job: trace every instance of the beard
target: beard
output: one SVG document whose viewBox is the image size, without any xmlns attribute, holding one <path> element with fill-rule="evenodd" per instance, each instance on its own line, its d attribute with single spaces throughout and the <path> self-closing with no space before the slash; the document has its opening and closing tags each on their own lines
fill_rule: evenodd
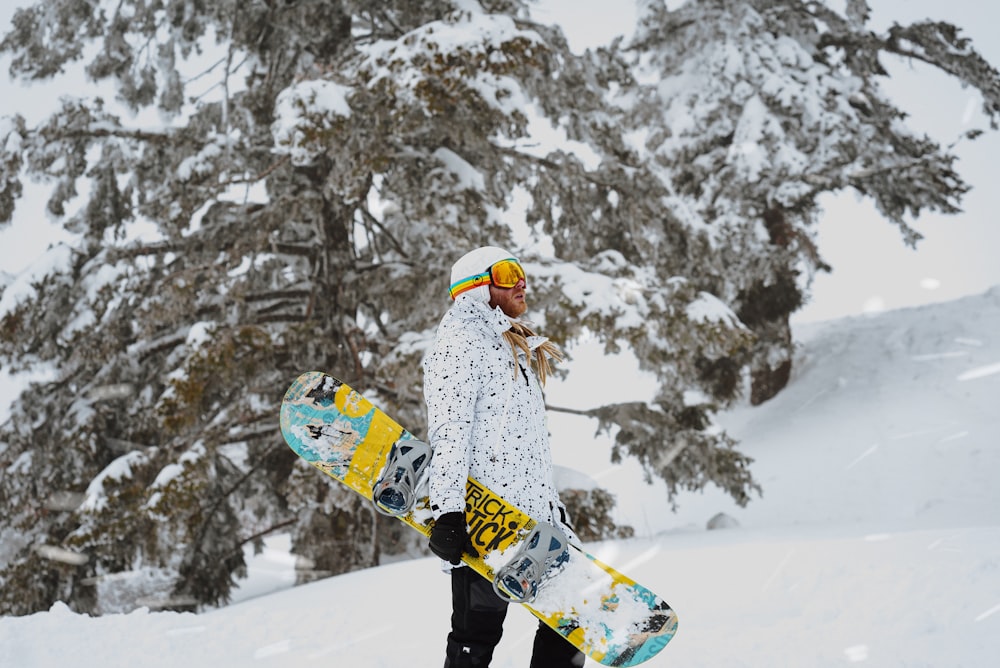
<svg viewBox="0 0 1000 668">
<path fill-rule="evenodd" d="M 526 312 L 527 306 L 525 290 L 522 288 L 501 289 L 490 286 L 491 299 L 489 304 L 493 308 L 499 307 L 509 317 L 514 318 L 518 318 Z"/>
</svg>

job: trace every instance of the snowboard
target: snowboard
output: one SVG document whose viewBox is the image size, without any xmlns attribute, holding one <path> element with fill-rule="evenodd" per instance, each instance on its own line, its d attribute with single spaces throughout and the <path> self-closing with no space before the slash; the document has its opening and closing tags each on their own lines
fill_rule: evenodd
<svg viewBox="0 0 1000 668">
<path fill-rule="evenodd" d="M 542 585 L 533 601 L 522 605 L 592 659 L 606 666 L 636 666 L 659 653 L 677 632 L 677 616 L 670 606 L 652 591 L 570 543 L 569 559 L 558 573 Z M 393 445 L 416 438 L 352 388 L 328 374 L 313 371 L 300 375 L 285 392 L 280 411 L 280 430 L 291 449 L 309 463 L 371 501 L 373 484 L 379 479 Z M 480 556 L 463 555 L 463 562 L 491 582 L 495 572 L 514 556 L 519 542 L 532 530 L 536 521 L 470 476 L 466 494 L 466 515 L 470 536 Z M 413 510 L 398 519 L 428 537 L 434 522 L 425 486 Z"/>
</svg>

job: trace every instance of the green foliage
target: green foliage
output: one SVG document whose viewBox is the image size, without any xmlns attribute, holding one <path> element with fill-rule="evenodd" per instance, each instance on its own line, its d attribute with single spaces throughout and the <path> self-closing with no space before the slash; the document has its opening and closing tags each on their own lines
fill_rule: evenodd
<svg viewBox="0 0 1000 668">
<path fill-rule="evenodd" d="M 569 489 L 560 491 L 560 498 L 566 507 L 569 516 L 572 520 L 572 527 L 579 538 L 584 542 L 629 538 L 635 535 L 632 526 L 619 526 L 613 521 L 611 514 L 615 505 L 615 496 L 600 488 L 586 489 Z"/>
<path fill-rule="evenodd" d="M 261 373 L 260 366 L 269 356 L 272 346 L 270 336 L 260 327 L 244 326 L 234 330 L 225 330 L 200 346 L 188 360 L 177 377 L 170 379 L 168 388 L 158 407 L 164 427 L 170 432 L 179 432 L 199 422 L 201 418 L 238 402 L 244 387 Z"/>
</svg>

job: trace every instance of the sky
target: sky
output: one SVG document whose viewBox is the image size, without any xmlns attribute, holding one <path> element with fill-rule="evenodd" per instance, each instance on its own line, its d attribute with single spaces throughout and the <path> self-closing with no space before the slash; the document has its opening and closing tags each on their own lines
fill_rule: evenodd
<svg viewBox="0 0 1000 668">
<path fill-rule="evenodd" d="M 663 498 L 653 488 L 636 491 L 636 478 L 602 473 L 607 457 L 580 456 L 581 442 L 553 444 L 556 461 L 568 460 L 619 496 L 619 520 L 637 526 L 635 539 L 586 544 L 586 549 L 662 596 L 679 614 L 678 635 L 642 668 L 845 668 L 993 668 L 1000 651 L 1000 450 L 995 446 L 1000 427 L 995 398 L 1000 394 L 1000 288 L 984 295 L 911 309 L 807 326 L 795 377 L 785 391 L 763 406 L 738 408 L 721 417 L 751 457 L 764 493 L 742 509 L 717 490 L 681 493 L 677 514 L 663 512 Z M 149 611 L 162 598 L 151 581 L 144 607 L 94 617 L 76 614 L 59 602 L 48 611 L 22 617 L 0 617 L 0 666 L 98 668 L 215 668 L 341 666 L 380 668 L 441 665 L 450 612 L 450 588 L 434 557 L 405 561 L 295 587 L 296 568 L 308 567 L 289 554 L 290 537 L 275 534 L 258 556 L 247 552 L 249 577 L 241 582 L 232 605 L 199 614 Z M 509 612 L 493 668 L 527 666 L 535 619 L 516 606 Z M 104 600 L 114 601 L 126 576 L 143 585 L 142 572 L 97 582 Z M 722 512 L 729 528 L 708 531 L 707 521 Z M 573 591 L 573 582 L 551 581 Z"/>
<path fill-rule="evenodd" d="M 1000 227 L 995 223 L 1000 206 L 1000 189 L 993 186 L 993 156 L 1000 154 L 1000 133 L 988 132 L 978 140 L 957 146 L 958 170 L 973 188 L 965 197 L 962 215 L 948 216 L 927 214 L 912 224 L 924 237 L 915 250 L 906 246 L 896 228 L 878 216 L 871 205 L 849 193 L 828 197 L 824 203 L 825 213 L 817 231 L 820 250 L 834 272 L 815 276 L 809 303 L 792 317 L 795 324 L 882 311 L 980 293 L 1000 282 Z M 989 128 L 979 108 L 980 96 L 919 63 L 886 61 L 893 76 L 884 86 L 911 116 L 912 127 L 946 144 L 971 128 Z M 995 39 L 995 26 L 1000 24 L 1000 5 L 972 0 L 953 0 L 945 4 L 928 0 L 870 0 L 873 10 L 871 26 L 879 29 L 893 21 L 907 22 L 930 18 L 956 23 L 989 61 L 1000 65 L 1000 41 Z M 634 4 L 588 0 L 542 0 L 535 10 L 539 19 L 559 21 L 575 50 L 604 44 L 616 35 L 631 33 L 635 15 Z M 30 184 L 12 225 L 0 231 L 0 272 L 17 273 L 51 244 L 69 236 L 50 222 L 42 207 L 43 187 Z M 0 58 L 0 99 L 8 100 L 0 114 L 21 113 L 32 124 L 66 87 L 24 86 L 12 83 L 6 74 L 10 59 Z M 27 0 L 13 0 L 0 5 L 0 25 L 8 25 L 15 7 L 30 4 Z M 87 85 L 79 70 L 68 77 L 74 84 Z"/>
</svg>

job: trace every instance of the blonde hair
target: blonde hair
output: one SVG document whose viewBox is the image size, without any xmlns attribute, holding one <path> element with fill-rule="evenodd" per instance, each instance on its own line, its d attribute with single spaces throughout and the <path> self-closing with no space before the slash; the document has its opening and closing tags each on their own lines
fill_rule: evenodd
<svg viewBox="0 0 1000 668">
<path fill-rule="evenodd" d="M 509 342 L 515 361 L 519 350 L 524 352 L 529 364 L 534 364 L 536 374 L 542 386 L 545 385 L 547 377 L 551 371 L 550 359 L 558 362 L 563 360 L 563 355 L 556 345 L 547 340 L 536 348 L 533 356 L 527 338 L 536 335 L 528 325 L 520 321 L 511 320 L 511 328 L 503 333 L 504 338 Z M 515 379 L 518 371 L 515 369 Z"/>
</svg>

